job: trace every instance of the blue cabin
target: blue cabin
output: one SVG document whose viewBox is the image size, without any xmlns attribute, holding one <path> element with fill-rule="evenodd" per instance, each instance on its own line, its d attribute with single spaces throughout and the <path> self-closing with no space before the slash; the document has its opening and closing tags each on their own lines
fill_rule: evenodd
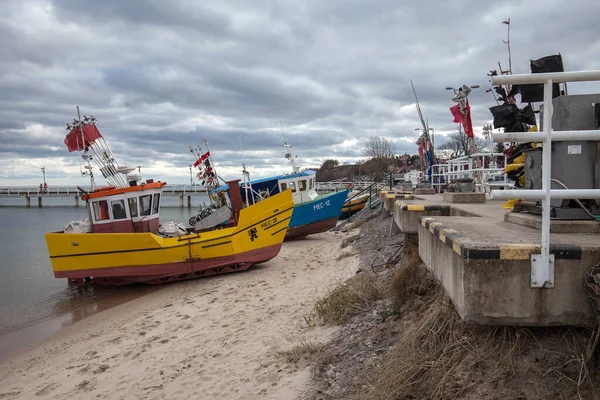
<svg viewBox="0 0 600 400">
<path fill-rule="evenodd" d="M 253 180 L 248 183 L 240 183 L 240 189 L 243 202 L 247 205 L 251 205 L 261 200 L 286 190 L 292 190 L 295 207 L 288 228 L 287 238 L 298 238 L 317 233 L 323 232 L 335 227 L 341 214 L 343 205 L 346 200 L 348 190 L 320 195 L 316 191 L 316 178 L 315 171 L 309 171 L 298 172 L 272 177 Z M 227 186 L 222 186 L 216 190 L 227 190 Z"/>
</svg>

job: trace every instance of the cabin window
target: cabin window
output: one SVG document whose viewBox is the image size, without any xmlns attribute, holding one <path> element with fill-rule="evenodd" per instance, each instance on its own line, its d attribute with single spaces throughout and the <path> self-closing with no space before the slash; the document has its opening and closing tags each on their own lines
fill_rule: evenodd
<svg viewBox="0 0 600 400">
<path fill-rule="evenodd" d="M 151 193 L 150 195 L 140 196 L 139 201 L 140 199 L 139 205 L 140 203 L 140 216 L 146 216 L 150 215 L 151 209 L 152 197 Z"/>
<path fill-rule="evenodd" d="M 289 186 L 293 193 L 296 192 L 296 183 L 294 182 L 289 182 Z"/>
<path fill-rule="evenodd" d="M 154 193 L 153 207 L 152 214 L 158 214 L 159 212 L 160 194 L 161 193 L 156 193 L 155 195 Z"/>
<path fill-rule="evenodd" d="M 307 181 L 305 180 L 301 180 L 299 181 L 298 182 L 298 191 L 306 191 L 307 189 Z"/>
<path fill-rule="evenodd" d="M 119 200 L 111 201 L 111 205 L 112 209 L 113 217 L 114 220 L 118 220 L 127 218 L 125 207 L 125 201 L 123 199 Z"/>
<path fill-rule="evenodd" d="M 97 221 L 102 221 L 109 220 L 110 218 L 107 200 L 102 200 L 94 202 L 93 201 L 94 219 Z"/>
<path fill-rule="evenodd" d="M 138 213 L 137 198 L 133 197 L 135 198 L 129 198 L 128 201 L 130 212 L 131 217 L 138 217 Z"/>
<path fill-rule="evenodd" d="M 288 183 L 282 183 L 280 184 L 281 190 L 282 192 L 288 189 L 287 184 Z"/>
<path fill-rule="evenodd" d="M 309 190 L 313 189 L 313 179 L 311 179 L 313 178 L 309 179 Z"/>
</svg>

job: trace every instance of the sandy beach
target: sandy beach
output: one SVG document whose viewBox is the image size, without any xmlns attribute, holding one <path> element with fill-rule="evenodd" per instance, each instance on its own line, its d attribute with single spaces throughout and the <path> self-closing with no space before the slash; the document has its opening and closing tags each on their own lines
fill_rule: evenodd
<svg viewBox="0 0 600 400">
<path fill-rule="evenodd" d="M 309 327 L 304 317 L 312 311 L 316 299 L 326 293 L 331 286 L 352 276 L 358 267 L 358 256 L 337 259 L 341 251 L 340 244 L 346 233 L 335 234 L 329 232 L 298 241 L 286 242 L 278 256 L 269 262 L 244 272 L 171 284 L 161 290 L 97 314 L 71 325 L 33 349 L 0 365 L 0 399 L 94 399 L 98 398 L 127 399 L 197 398 L 208 399 L 291 399 L 299 397 L 307 388 L 310 378 L 309 369 L 286 364 L 279 353 L 293 347 L 301 341 L 326 342 L 337 328 Z"/>
</svg>

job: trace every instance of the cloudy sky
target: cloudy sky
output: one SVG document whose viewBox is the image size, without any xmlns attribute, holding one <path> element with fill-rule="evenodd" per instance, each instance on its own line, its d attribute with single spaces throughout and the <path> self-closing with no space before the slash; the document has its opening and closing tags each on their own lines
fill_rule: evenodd
<svg viewBox="0 0 600 400">
<path fill-rule="evenodd" d="M 189 182 L 190 146 L 207 139 L 220 173 L 230 178 L 240 177 L 241 163 L 245 162 L 254 178 L 288 170 L 283 156 L 281 123 L 303 167 L 317 166 L 328 157 L 351 163 L 360 158 L 365 139 L 374 134 L 394 139 L 398 153 L 415 153 L 419 123 L 409 79 L 414 81 L 424 115 L 435 130 L 438 144 L 456 127 L 447 108 L 453 104 L 447 86 L 482 85 L 470 95 L 475 131 L 492 120 L 488 108 L 495 104 L 489 89 L 489 69 L 496 69 L 499 60 L 506 69 L 506 26 L 500 23 L 510 17 L 514 73 L 528 73 L 529 60 L 562 52 L 566 70 L 600 69 L 600 2 L 589 0 L 466 1 L 416 0 L 342 0 L 331 2 L 316 0 L 205 0 L 0 0 L 0 185 L 40 184 L 40 167 L 46 167 L 49 184 L 87 183 L 80 175 L 80 159 L 77 153 L 68 153 L 64 145 L 65 123 L 76 117 L 76 106 L 98 118 L 98 127 L 109 142 L 122 165 L 142 165 L 143 176 L 173 183 Z M 569 88 L 570 93 L 589 92 L 590 85 L 576 84 Z"/>
</svg>

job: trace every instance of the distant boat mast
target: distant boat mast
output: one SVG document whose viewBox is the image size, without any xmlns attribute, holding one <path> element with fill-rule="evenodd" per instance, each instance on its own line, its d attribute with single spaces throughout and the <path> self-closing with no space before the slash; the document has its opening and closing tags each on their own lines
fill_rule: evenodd
<svg viewBox="0 0 600 400">
<path fill-rule="evenodd" d="M 300 168 L 296 161 L 297 157 L 297 155 L 292 154 L 292 147 L 285 139 L 285 132 L 284 132 L 282 124 L 280 120 L 280 124 L 283 137 L 283 146 L 286 150 L 285 154 L 285 158 L 291 163 L 293 173 L 298 173 L 300 170 Z"/>
</svg>

